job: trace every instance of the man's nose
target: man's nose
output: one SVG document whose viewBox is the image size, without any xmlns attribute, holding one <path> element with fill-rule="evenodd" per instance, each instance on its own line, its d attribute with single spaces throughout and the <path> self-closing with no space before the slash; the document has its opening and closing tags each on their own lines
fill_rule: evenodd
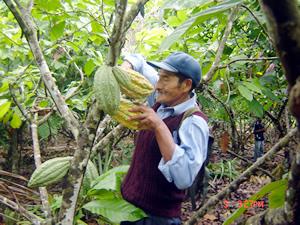
<svg viewBox="0 0 300 225">
<path fill-rule="evenodd" d="M 162 86 L 162 82 L 159 80 L 158 80 L 155 86 L 155 90 L 159 90 L 157 91 L 161 90 Z"/>
</svg>

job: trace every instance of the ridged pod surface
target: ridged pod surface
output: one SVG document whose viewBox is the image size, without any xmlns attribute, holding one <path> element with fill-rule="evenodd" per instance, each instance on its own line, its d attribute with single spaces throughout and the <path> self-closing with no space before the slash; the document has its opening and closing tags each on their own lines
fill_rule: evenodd
<svg viewBox="0 0 300 225">
<path fill-rule="evenodd" d="M 59 157 L 48 160 L 41 164 L 41 166 L 36 169 L 33 173 L 29 181 L 28 186 L 31 187 L 38 187 L 45 186 L 56 183 L 57 182 L 61 180 L 67 173 L 70 167 L 70 163 L 72 159 L 71 155 L 66 157 Z M 85 175 L 84 180 L 84 182 L 89 183 L 93 180 L 97 178 L 99 175 L 97 170 L 94 164 L 89 159 L 87 166 Z"/>
<path fill-rule="evenodd" d="M 121 66 L 116 66 L 112 69 L 114 76 L 115 74 L 116 79 L 119 83 L 120 87 L 122 93 L 126 95 L 127 97 L 135 99 L 143 99 L 150 95 L 153 91 L 154 90 L 152 85 L 144 76 L 137 72 L 133 70 L 120 67 Z"/>
<path fill-rule="evenodd" d="M 137 121 L 129 121 L 129 118 L 133 116 L 140 114 L 136 112 L 129 112 L 129 109 L 131 109 L 136 105 L 130 101 L 124 98 L 121 98 L 119 108 L 117 112 L 115 114 L 111 115 L 112 118 L 124 126 L 130 129 L 137 130 L 138 130 L 138 125 L 139 125 Z"/>
<path fill-rule="evenodd" d="M 116 112 L 118 109 L 120 102 L 120 87 L 112 71 L 112 67 L 106 65 L 102 65 L 96 72 L 95 74 L 94 81 L 94 89 L 95 95 L 99 108 L 108 114 L 112 114 Z"/>
<path fill-rule="evenodd" d="M 33 173 L 28 183 L 29 188 L 30 187 L 36 187 L 47 186 L 47 185 L 55 183 L 62 179 L 66 174 L 67 173 L 70 166 L 70 161 L 73 157 L 58 157 L 46 161 L 39 166 Z"/>
</svg>

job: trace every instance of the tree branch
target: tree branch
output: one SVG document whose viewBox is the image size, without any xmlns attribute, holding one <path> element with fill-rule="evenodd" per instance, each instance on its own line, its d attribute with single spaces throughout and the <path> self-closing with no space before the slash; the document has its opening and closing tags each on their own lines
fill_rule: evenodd
<svg viewBox="0 0 300 225">
<path fill-rule="evenodd" d="M 260 26 L 264 33 L 267 37 L 270 43 L 273 43 L 273 41 L 269 35 L 265 28 L 261 23 L 254 13 L 252 12 L 250 8 L 243 4 L 242 3 L 241 7 L 245 8 L 251 15 L 255 20 L 259 26 Z"/>
<path fill-rule="evenodd" d="M 207 213 L 210 208 L 215 205 L 219 202 L 225 197 L 233 191 L 238 189 L 239 185 L 246 179 L 250 177 L 251 174 L 262 164 L 263 164 L 266 159 L 270 157 L 274 154 L 278 152 L 281 148 L 288 144 L 289 140 L 296 134 L 298 128 L 294 128 L 284 137 L 278 142 L 265 154 L 261 157 L 251 166 L 242 173 L 237 179 L 232 182 L 225 188 L 214 196 L 210 197 L 206 203 L 184 224 L 187 225 L 192 225 L 196 224 L 198 218 L 200 218 L 206 213 Z"/>
<path fill-rule="evenodd" d="M 236 8 L 233 8 L 231 13 L 229 16 L 226 28 L 225 29 L 224 34 L 218 48 L 216 55 L 215 60 L 212 65 L 210 69 L 206 74 L 203 79 L 203 83 L 205 83 L 207 84 L 212 78 L 215 73 L 218 69 L 218 66 L 220 62 L 224 49 L 226 42 L 230 33 L 232 29 L 234 20 L 236 15 L 238 11 L 238 7 L 234 7 Z"/>
<path fill-rule="evenodd" d="M 127 1 L 128 0 L 116 0 L 115 2 L 115 6 L 116 14 L 113 28 L 110 39 L 109 38 L 110 46 L 106 64 L 110 66 L 114 66 L 120 54 L 121 50 L 124 40 L 124 35 L 122 34 L 122 30 L 124 22 L 124 16 L 126 11 Z"/>
<path fill-rule="evenodd" d="M 231 61 L 225 65 L 222 65 L 218 66 L 218 69 L 221 69 L 226 68 L 230 65 L 236 62 L 243 61 L 254 61 L 252 62 L 267 60 L 276 60 L 280 58 L 278 57 L 263 57 L 261 58 L 246 58 L 236 59 Z"/>
<path fill-rule="evenodd" d="M 38 128 L 37 122 L 38 118 L 38 114 L 36 113 L 35 113 L 33 121 L 31 123 L 31 129 L 33 144 L 33 149 L 35 164 L 36 168 L 37 168 L 42 164 L 41 157 L 40 147 L 39 142 L 38 133 L 37 126 Z M 47 222 L 46 223 L 50 225 L 51 225 L 52 218 L 51 217 L 51 210 L 50 205 L 48 200 L 48 196 L 47 189 L 44 187 L 39 187 L 40 197 L 42 203 L 43 209 L 44 214 Z"/>
<path fill-rule="evenodd" d="M 124 26 L 122 32 L 124 36 L 125 34 L 130 27 L 132 23 L 140 11 L 140 9 L 150 0 L 138 0 L 135 4 L 131 6 L 131 8 L 126 15 L 125 19 L 124 20 Z"/>
<path fill-rule="evenodd" d="M 30 221 L 35 225 L 39 225 L 44 224 L 43 220 L 34 214 L 28 211 L 23 207 L 12 201 L 5 197 L 1 195 L 0 196 L 0 202 L 5 205 L 14 210 L 18 212 Z"/>
</svg>

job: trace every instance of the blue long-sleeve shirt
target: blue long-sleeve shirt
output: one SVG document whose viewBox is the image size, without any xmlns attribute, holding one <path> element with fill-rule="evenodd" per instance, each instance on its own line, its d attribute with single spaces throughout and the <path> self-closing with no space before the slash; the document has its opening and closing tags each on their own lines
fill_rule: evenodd
<svg viewBox="0 0 300 225">
<path fill-rule="evenodd" d="M 201 117 L 193 115 L 184 119 L 177 133 L 176 131 L 172 134 L 175 144 L 175 148 L 171 160 L 166 162 L 161 158 L 158 168 L 169 182 L 173 181 L 177 188 L 184 189 L 190 187 L 207 156 L 207 147 L 209 132 L 208 126 L 205 120 Z M 125 57 L 125 59 L 131 63 L 134 69 L 144 75 L 154 86 L 158 80 L 158 74 L 151 66 L 147 64 L 144 58 L 138 54 L 133 54 Z M 172 116 L 178 115 L 197 105 L 196 100 L 196 94 L 193 92 L 190 99 L 182 103 L 175 106 L 169 107 L 162 104 L 157 111 L 158 116 L 162 119 Z M 155 92 L 147 98 L 149 106 L 153 106 L 155 102 Z"/>
</svg>

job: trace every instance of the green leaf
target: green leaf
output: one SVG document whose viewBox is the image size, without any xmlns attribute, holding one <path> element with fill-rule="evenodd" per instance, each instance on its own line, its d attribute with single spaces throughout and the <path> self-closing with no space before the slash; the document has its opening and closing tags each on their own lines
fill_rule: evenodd
<svg viewBox="0 0 300 225">
<path fill-rule="evenodd" d="M 194 25 L 198 24 L 210 18 L 214 17 L 220 13 L 221 13 L 237 5 L 242 3 L 242 0 L 228 0 L 218 5 L 212 7 L 206 10 L 204 10 L 194 15 L 184 22 L 181 26 L 177 27 L 173 33 L 172 33 L 165 39 L 164 40 L 160 46 L 159 51 L 163 51 L 166 50 L 175 42 L 190 28 Z"/>
<path fill-rule="evenodd" d="M 248 88 L 243 85 L 239 85 L 238 88 L 239 91 L 241 95 L 249 101 L 252 101 L 253 100 L 253 96 L 251 92 Z"/>
<path fill-rule="evenodd" d="M 166 0 L 164 7 L 163 5 L 163 9 L 172 9 L 179 10 L 184 9 L 197 7 L 205 5 L 210 3 L 214 1 L 212 0 L 183 0 L 185 1 L 179 0 L 168 0 L 167 2 Z"/>
<path fill-rule="evenodd" d="M 249 111 L 252 113 L 254 113 L 252 114 L 261 118 L 263 116 L 264 110 L 263 106 L 256 100 L 254 98 L 252 101 L 248 103 L 249 107 Z"/>
<path fill-rule="evenodd" d="M 269 201 L 269 208 L 278 208 L 284 205 L 285 200 L 285 196 L 287 188 L 287 183 L 284 185 L 279 186 L 268 195 Z"/>
<path fill-rule="evenodd" d="M 22 121 L 19 115 L 15 112 L 13 115 L 12 120 L 10 122 L 11 127 L 15 129 L 18 128 L 20 128 L 21 124 L 22 126 Z"/>
<path fill-rule="evenodd" d="M 3 85 L 0 87 L 0 93 L 3 92 L 7 91 L 9 88 L 9 82 L 7 81 L 5 81 L 1 84 Z"/>
<path fill-rule="evenodd" d="M 96 64 L 95 64 L 93 59 L 88 59 L 88 61 L 86 63 L 84 67 L 84 71 L 87 75 L 88 76 L 93 72 L 96 66 Z"/>
<path fill-rule="evenodd" d="M 41 100 L 43 101 L 39 102 L 39 107 L 44 108 L 48 106 L 49 104 L 50 103 L 46 100 Z"/>
<path fill-rule="evenodd" d="M 262 90 L 253 83 L 252 82 L 244 81 L 243 84 L 245 86 L 250 90 L 251 90 L 258 93 L 262 93 Z"/>
<path fill-rule="evenodd" d="M 99 190 L 103 189 L 107 190 L 118 191 L 120 190 L 121 183 L 123 176 L 127 173 L 129 166 L 127 165 L 123 165 L 114 168 L 99 176 L 96 180 L 92 182 L 91 187 L 92 185 L 92 189 Z"/>
<path fill-rule="evenodd" d="M 65 26 L 65 21 L 60 21 L 62 22 L 57 23 L 51 28 L 50 37 L 52 41 L 54 41 L 58 39 L 63 35 Z"/>
<path fill-rule="evenodd" d="M 101 24 L 95 21 L 92 21 L 91 24 L 92 30 L 93 32 L 98 33 L 99 31 L 99 33 L 103 31 L 103 27 L 100 25 Z"/>
<path fill-rule="evenodd" d="M 35 3 L 38 8 L 48 11 L 52 11 L 57 10 L 61 7 L 62 7 L 61 2 L 60 4 L 60 0 L 36 0 Z"/>
<path fill-rule="evenodd" d="M 112 198 L 114 199 L 96 200 L 92 201 L 87 203 L 88 204 L 83 205 L 83 208 L 95 214 L 101 215 L 102 216 L 106 218 L 113 223 L 119 223 L 122 221 L 135 221 L 140 219 L 146 216 L 146 215 L 141 209 L 137 208 L 124 200 L 120 198 Z"/>
<path fill-rule="evenodd" d="M 7 112 L 9 111 L 11 104 L 11 102 L 9 101 L 5 102 L 4 104 L 0 105 L 0 120 L 2 120 L 2 119 Z"/>
<path fill-rule="evenodd" d="M 261 188 L 258 192 L 251 196 L 248 200 L 252 200 L 255 201 L 261 198 L 282 186 L 287 186 L 287 179 L 283 179 L 281 180 L 272 182 L 267 184 Z M 228 225 L 232 223 L 244 213 L 247 209 L 243 206 L 238 209 L 225 220 L 227 221 L 224 221 L 223 225 Z"/>
</svg>

